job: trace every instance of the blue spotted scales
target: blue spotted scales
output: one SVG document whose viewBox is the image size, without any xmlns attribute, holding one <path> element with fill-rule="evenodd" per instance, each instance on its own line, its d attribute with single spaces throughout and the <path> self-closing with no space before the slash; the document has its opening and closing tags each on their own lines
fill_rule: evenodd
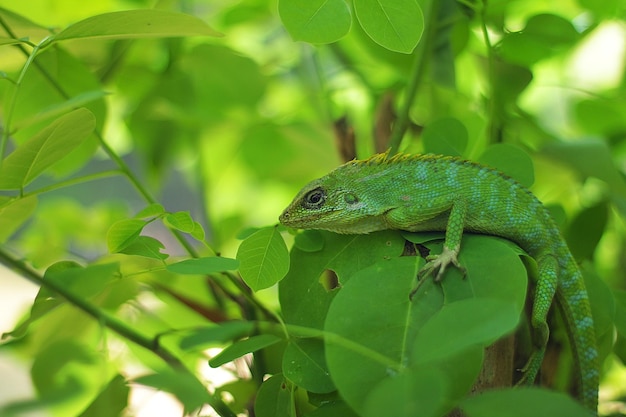
<svg viewBox="0 0 626 417">
<path fill-rule="evenodd" d="M 547 315 L 554 298 L 562 309 L 578 368 L 578 382 L 580 402 L 595 412 L 597 407 L 598 371 L 598 355 L 590 306 L 582 275 L 557 227 L 545 208 L 531 192 L 514 180 L 495 170 L 469 161 L 445 156 L 400 154 L 393 156 L 383 153 L 364 160 L 354 160 L 339 167 L 325 176 L 311 182 L 302 189 L 280 217 L 281 224 L 296 228 L 329 230 L 336 233 L 359 234 L 389 229 L 412 231 L 446 231 L 442 254 L 428 257 L 428 262 L 420 272 L 420 276 L 433 275 L 440 280 L 447 266 L 451 264 L 462 269 L 457 260 L 463 232 L 467 231 L 504 237 L 517 243 L 535 259 L 538 265 L 538 274 L 531 316 L 535 348 L 524 369 L 523 381 L 530 384 L 534 381 L 542 364 L 549 334 Z"/>
</svg>

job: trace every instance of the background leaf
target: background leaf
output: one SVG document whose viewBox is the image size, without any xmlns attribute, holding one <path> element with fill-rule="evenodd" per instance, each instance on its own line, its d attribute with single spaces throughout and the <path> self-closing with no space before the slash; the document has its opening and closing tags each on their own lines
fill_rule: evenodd
<svg viewBox="0 0 626 417">
<path fill-rule="evenodd" d="M 386 1 L 366 0 L 354 0 L 354 6 L 355 12 L 360 24 L 364 30 L 375 42 L 392 51 L 410 54 L 420 40 L 424 27 L 424 18 L 421 8 L 416 0 L 390 0 Z"/>
<path fill-rule="evenodd" d="M 68 27 L 54 36 L 51 41 L 59 41 L 82 38 L 103 38 L 112 39 L 181 36 L 220 36 L 219 32 L 214 31 L 204 22 L 196 17 L 179 13 L 170 12 L 165 10 L 149 9 L 131 10 L 103 14 L 87 18 Z"/>
<path fill-rule="evenodd" d="M 110 252 L 113 253 L 119 252 L 133 243 L 139 236 L 146 224 L 146 221 L 135 219 L 124 219 L 113 224 L 108 231 L 107 236 L 107 244 Z"/>
<path fill-rule="evenodd" d="M 526 388 L 520 387 L 515 389 L 490 391 L 479 396 L 473 396 L 463 401 L 462 408 L 470 417 L 492 417 L 506 415 L 512 417 L 528 417 L 540 415 L 557 415 L 561 414 L 576 417 L 588 416 L 590 412 L 570 398 L 562 394 L 534 388 Z"/>
<path fill-rule="evenodd" d="M 93 131 L 96 124 L 94 115 L 88 110 L 84 108 L 80 108 L 60 117 L 25 143 L 20 146 L 4 160 L 0 170 L 0 189 L 20 189 L 27 185 L 48 168 L 77 148 Z"/>
<path fill-rule="evenodd" d="M 314 43 L 326 43 L 335 42 L 347 34 L 350 29 L 352 19 L 349 8 L 345 0 L 280 0 L 278 4 L 279 13 L 285 26 L 294 40 L 299 40 Z"/>
<path fill-rule="evenodd" d="M 183 274 L 208 274 L 237 269 L 240 263 L 235 259 L 219 257 L 205 257 L 201 258 L 188 259 L 167 265 L 167 269 L 172 272 Z"/>
</svg>

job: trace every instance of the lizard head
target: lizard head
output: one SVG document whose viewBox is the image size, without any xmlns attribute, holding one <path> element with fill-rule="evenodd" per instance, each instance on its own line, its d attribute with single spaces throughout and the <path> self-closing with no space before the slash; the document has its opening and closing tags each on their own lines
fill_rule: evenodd
<svg viewBox="0 0 626 417">
<path fill-rule="evenodd" d="M 352 162 L 344 165 L 327 175 L 311 182 L 304 187 L 279 217 L 280 222 L 284 225 L 295 228 L 327 230 L 338 233 L 361 234 L 386 229 L 383 217 L 376 209 L 379 205 L 367 200 L 370 194 L 361 189 L 367 185 L 359 182 L 352 173 Z"/>
</svg>

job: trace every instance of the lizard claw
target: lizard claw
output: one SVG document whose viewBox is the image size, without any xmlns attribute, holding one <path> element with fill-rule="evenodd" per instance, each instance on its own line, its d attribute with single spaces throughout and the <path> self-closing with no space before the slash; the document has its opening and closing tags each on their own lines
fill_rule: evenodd
<svg viewBox="0 0 626 417">
<path fill-rule="evenodd" d="M 427 257 L 427 264 L 419 271 L 418 275 L 419 279 L 435 274 L 435 281 L 441 281 L 447 267 L 451 264 L 461 271 L 465 277 L 466 272 L 465 268 L 459 263 L 457 257 L 460 248 L 450 249 L 444 246 L 442 253 L 438 255 L 432 255 Z"/>
<path fill-rule="evenodd" d="M 411 299 L 428 276 L 434 275 L 434 282 L 440 282 L 444 275 L 446 268 L 451 264 L 461 271 L 464 278 L 466 274 L 466 270 L 458 261 L 457 256 L 459 251 L 458 247 L 454 249 L 450 249 L 444 246 L 442 253 L 438 255 L 431 255 L 426 258 L 427 262 L 425 266 L 418 271 L 418 284 L 410 293 L 409 298 Z"/>
</svg>

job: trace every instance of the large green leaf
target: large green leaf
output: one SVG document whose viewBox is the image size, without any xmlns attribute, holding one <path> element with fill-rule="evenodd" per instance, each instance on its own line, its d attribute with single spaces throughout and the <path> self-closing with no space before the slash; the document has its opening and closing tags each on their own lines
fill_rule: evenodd
<svg viewBox="0 0 626 417">
<path fill-rule="evenodd" d="M 468 417 L 499 417 L 503 416 L 512 417 L 561 416 L 576 417 L 589 417 L 591 413 L 571 398 L 563 394 L 535 388 L 524 388 L 520 387 L 515 389 L 494 390 L 469 397 L 461 403 L 461 408 Z"/>
<path fill-rule="evenodd" d="M 196 17 L 190 15 L 162 10 L 150 9 L 143 9 L 107 13 L 90 17 L 71 25 L 51 38 L 49 42 L 74 39 L 87 38 L 125 39 L 132 38 L 175 37 L 192 36 L 221 36 L 221 34 L 213 29 L 203 21 Z"/>
<path fill-rule="evenodd" d="M 328 393 L 334 391 L 335 387 L 331 379 L 326 365 L 324 345 L 322 340 L 315 338 L 308 338 L 304 339 L 296 338 L 292 338 L 285 349 L 282 361 L 282 367 L 284 376 L 298 386 L 310 392 L 317 393 Z"/>
<path fill-rule="evenodd" d="M 275 375 L 263 382 L 258 392 L 254 407 L 256 417 L 296 417 L 295 404 L 293 400 L 293 387 L 286 381 L 282 375 Z"/>
<path fill-rule="evenodd" d="M 296 40 L 319 44 L 337 41 L 349 32 L 352 21 L 349 8 L 345 0 L 280 0 L 278 6 L 280 16 L 285 26 L 292 37 Z"/>
<path fill-rule="evenodd" d="M 88 110 L 84 108 L 79 108 L 59 118 L 26 142 L 22 144 L 4 160 L 0 169 L 0 189 L 21 189 L 32 181 L 44 171 L 74 150 L 93 132 L 96 122 L 94 115 Z"/>
<path fill-rule="evenodd" d="M 392 51 L 408 54 L 412 52 L 421 38 L 424 28 L 424 18 L 421 8 L 416 0 L 354 0 L 354 9 L 360 24 L 364 30 L 375 42 Z"/>
<path fill-rule="evenodd" d="M 465 235 L 459 260 L 467 270 L 466 277 L 453 268 L 448 271 L 440 284 L 428 279 L 410 300 L 409 295 L 416 284 L 416 276 L 420 263 L 413 257 L 401 257 L 379 262 L 355 274 L 342 288 L 332 302 L 325 321 L 326 358 L 329 371 L 343 399 L 360 413 L 370 417 L 385 409 L 393 416 L 414 416 L 417 407 L 424 411 L 420 415 L 440 415 L 466 395 L 480 370 L 483 348 L 498 338 L 510 333 L 517 323 L 523 310 L 526 290 L 526 270 L 519 257 L 519 250 L 500 238 L 471 235 Z M 430 386 L 425 394 L 416 401 L 414 388 Z M 459 339 L 451 338 L 451 329 L 457 329 Z M 464 319 L 477 322 L 469 325 Z M 484 325 L 487 316 L 489 323 Z"/>
<path fill-rule="evenodd" d="M 387 231 L 374 233 L 367 235 L 338 235 L 330 232 L 306 231 L 302 234 L 314 235 L 314 240 L 322 239 L 322 243 L 316 243 L 322 250 L 313 250 L 307 247 L 304 251 L 298 245 L 291 250 L 291 267 L 288 274 L 279 284 L 279 293 L 281 310 L 287 323 L 321 329 L 330 303 L 337 293 L 337 286 L 347 283 L 351 276 L 362 269 L 386 258 L 400 256 L 404 247 L 404 241 L 397 231 Z M 336 278 L 340 282 L 333 282 Z"/>
</svg>

